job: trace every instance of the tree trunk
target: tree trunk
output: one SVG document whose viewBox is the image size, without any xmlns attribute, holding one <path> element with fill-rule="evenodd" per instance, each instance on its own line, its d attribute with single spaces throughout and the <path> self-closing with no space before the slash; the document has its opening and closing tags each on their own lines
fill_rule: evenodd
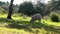
<svg viewBox="0 0 60 34">
<path fill-rule="evenodd" d="M 10 19 L 11 19 L 11 17 L 13 9 L 13 1 L 15 0 L 11 0 L 11 1 L 10 5 L 8 14 L 7 18 Z"/>
</svg>

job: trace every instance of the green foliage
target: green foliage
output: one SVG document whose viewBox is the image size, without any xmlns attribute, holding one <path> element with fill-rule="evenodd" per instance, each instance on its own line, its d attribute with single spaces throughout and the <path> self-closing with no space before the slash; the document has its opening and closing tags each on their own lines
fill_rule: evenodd
<svg viewBox="0 0 60 34">
<path fill-rule="evenodd" d="M 9 9 L 9 2 L 7 1 L 8 2 L 4 2 L 0 1 L 0 13 L 7 13 Z"/>
<path fill-rule="evenodd" d="M 0 10 L 3 9 L 4 9 L 3 12 L 5 10 L 7 13 L 9 11 L 9 7 L 10 5 L 8 1 L 6 2 L 4 2 L 0 1 Z M 13 13 L 17 13 L 19 5 L 14 5 L 13 3 Z"/>
<path fill-rule="evenodd" d="M 48 12 L 50 12 L 45 10 L 48 8 L 44 7 L 48 5 L 44 5 L 46 4 L 40 2 L 39 0 L 36 5 L 36 12 L 40 13 L 43 17 L 43 15 L 48 15 Z"/>
<path fill-rule="evenodd" d="M 0 8 L 0 13 L 2 14 L 3 13 L 7 13 L 7 11 L 2 8 Z"/>
<path fill-rule="evenodd" d="M 6 3 L 1 1 L 0 2 L 0 6 Z"/>
<path fill-rule="evenodd" d="M 42 3 L 39 3 L 35 5 L 32 4 L 32 2 L 25 2 L 21 4 L 20 4 L 18 12 L 23 14 L 26 15 L 30 16 L 34 14 L 39 13 L 43 16 L 44 15 L 48 15 L 50 13 L 48 9 L 49 8 L 44 7 L 46 6 L 48 6 Z"/>
<path fill-rule="evenodd" d="M 29 16 L 35 13 L 36 12 L 33 6 L 32 2 L 25 2 L 21 4 L 20 4 L 18 12 Z"/>
<path fill-rule="evenodd" d="M 59 22 L 59 18 L 58 14 L 54 13 L 51 13 L 50 17 L 53 22 Z"/>
<path fill-rule="evenodd" d="M 60 0 L 51 0 L 51 4 L 53 8 L 53 10 L 60 10 Z"/>
</svg>

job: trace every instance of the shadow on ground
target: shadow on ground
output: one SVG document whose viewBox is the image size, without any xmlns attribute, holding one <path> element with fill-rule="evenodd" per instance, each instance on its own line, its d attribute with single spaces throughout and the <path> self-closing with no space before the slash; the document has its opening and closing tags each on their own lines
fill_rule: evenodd
<svg viewBox="0 0 60 34">
<path fill-rule="evenodd" d="M 8 19 L 2 18 L 0 18 L 0 23 L 8 23 L 8 25 L 6 25 L 6 27 L 11 28 L 24 29 L 25 31 L 34 32 L 32 33 L 36 32 L 31 29 L 34 28 L 35 29 L 36 28 L 41 29 L 42 28 L 46 30 L 48 31 L 46 32 L 51 31 L 52 31 L 52 32 L 60 34 L 60 29 L 57 28 L 60 28 L 60 27 L 56 28 L 54 28 L 58 26 L 53 27 L 55 26 L 51 26 L 41 23 L 36 23 L 38 22 L 30 24 L 30 22 L 28 21 L 17 21 Z M 38 32 L 40 31 L 38 30 L 35 31 Z M 47 32 L 46 34 L 48 34 Z"/>
</svg>

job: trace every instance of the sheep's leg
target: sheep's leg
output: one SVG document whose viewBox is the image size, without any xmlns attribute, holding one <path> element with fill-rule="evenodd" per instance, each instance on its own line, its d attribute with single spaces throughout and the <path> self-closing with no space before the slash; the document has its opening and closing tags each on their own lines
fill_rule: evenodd
<svg viewBox="0 0 60 34">
<path fill-rule="evenodd" d="M 38 22 L 41 23 L 41 19 L 39 19 Z"/>
<path fill-rule="evenodd" d="M 34 23 L 34 19 L 31 19 L 30 22 L 30 24 Z"/>
</svg>

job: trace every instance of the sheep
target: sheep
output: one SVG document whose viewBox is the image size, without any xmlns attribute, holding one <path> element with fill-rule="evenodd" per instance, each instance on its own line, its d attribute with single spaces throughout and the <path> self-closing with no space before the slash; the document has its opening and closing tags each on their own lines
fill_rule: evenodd
<svg viewBox="0 0 60 34">
<path fill-rule="evenodd" d="M 41 14 L 38 13 L 34 15 L 31 17 L 30 23 L 35 21 L 38 20 L 38 22 L 42 23 L 41 22 Z"/>
</svg>

